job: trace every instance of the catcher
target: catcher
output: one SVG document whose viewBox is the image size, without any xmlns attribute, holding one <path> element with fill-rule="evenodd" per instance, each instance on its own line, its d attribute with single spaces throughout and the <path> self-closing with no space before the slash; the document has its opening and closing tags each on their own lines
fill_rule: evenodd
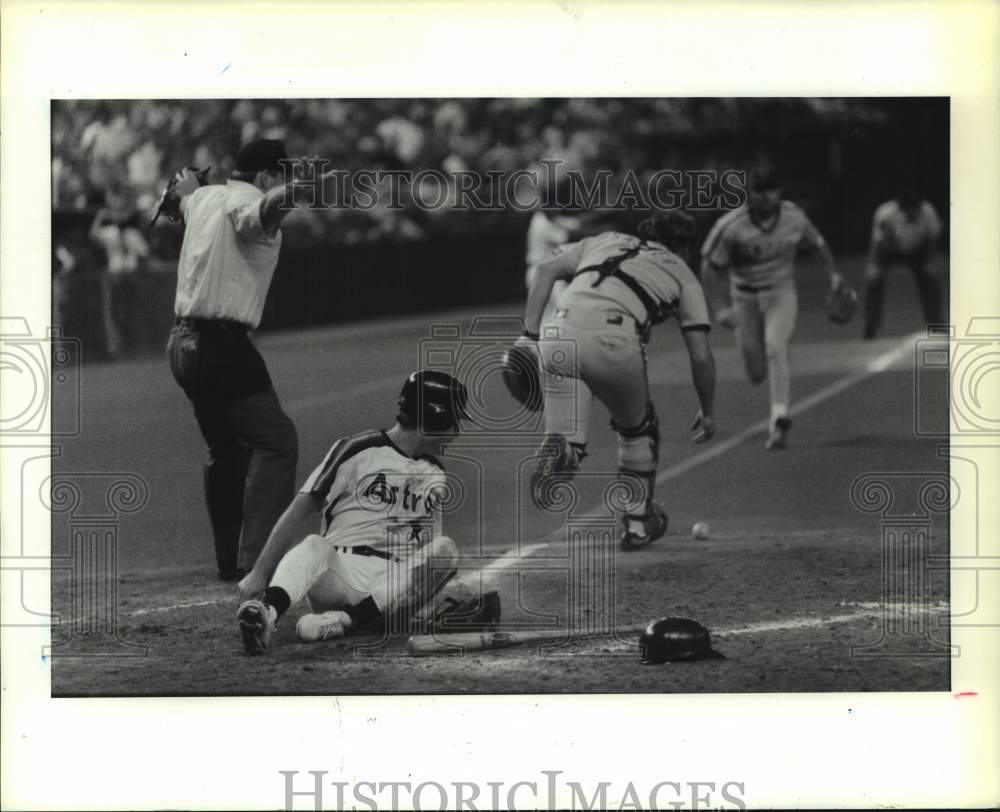
<svg viewBox="0 0 1000 812">
<path fill-rule="evenodd" d="M 684 260 L 693 239 L 693 219 L 685 212 L 667 212 L 643 221 L 636 236 L 608 231 L 564 247 L 561 253 L 541 263 L 528 296 L 525 315 L 526 330 L 515 346 L 513 355 L 529 351 L 540 360 L 543 375 L 545 435 L 532 478 L 531 499 L 542 510 L 554 504 L 553 484 L 570 479 L 586 455 L 589 410 L 594 395 L 609 409 L 618 439 L 618 471 L 629 493 L 622 518 L 621 549 L 628 551 L 644 547 L 667 532 L 668 516 L 653 498 L 660 440 L 659 423 L 647 380 L 645 348 L 654 325 L 676 316 L 690 356 L 693 379 L 701 408 L 692 425 L 695 442 L 704 442 L 715 434 L 713 411 L 715 367 L 708 339 L 710 324 L 702 287 Z M 542 324 L 542 312 L 557 280 L 568 280 L 551 320 Z"/>
<path fill-rule="evenodd" d="M 450 489 L 438 456 L 458 434 L 461 420 L 466 418 L 466 388 L 445 372 L 419 371 L 407 377 L 399 397 L 396 423 L 389 431 L 373 430 L 337 441 L 310 476 L 274 528 L 255 566 L 239 585 L 238 623 L 247 654 L 266 652 L 277 620 L 293 605 L 305 598 L 311 609 L 296 624 L 297 637 L 304 642 L 333 639 L 379 624 L 404 625 L 409 618 L 421 623 L 420 613 L 455 573 L 458 555 L 454 541 L 441 534 L 441 511 Z M 468 631 L 499 622 L 499 600 L 493 592 L 463 604 L 450 599 L 436 619 L 444 626 L 454 625 Z"/>
<path fill-rule="evenodd" d="M 794 259 L 799 246 L 806 245 L 817 252 L 829 277 L 832 295 L 826 305 L 833 321 L 850 318 L 856 296 L 835 269 L 833 257 L 822 236 L 800 207 L 782 198 L 778 180 L 770 168 L 759 168 L 751 173 L 747 204 L 720 217 L 713 226 L 702 248 L 702 277 L 715 304 L 715 320 L 729 328 L 734 328 L 747 375 L 754 384 L 769 380 L 770 413 L 767 449 L 784 448 L 791 423 L 789 416 L 790 388 L 789 343 L 795 327 L 798 305 L 794 276 Z"/>
</svg>

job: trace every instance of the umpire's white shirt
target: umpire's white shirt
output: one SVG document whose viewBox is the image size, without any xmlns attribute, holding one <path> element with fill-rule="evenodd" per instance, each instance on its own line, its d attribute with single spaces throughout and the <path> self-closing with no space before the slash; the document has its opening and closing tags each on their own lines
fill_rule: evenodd
<svg viewBox="0 0 1000 812">
<path fill-rule="evenodd" d="M 259 325 L 268 291 L 277 262 L 281 244 L 280 227 L 266 233 L 260 219 L 260 206 L 264 193 L 252 184 L 230 179 L 225 185 L 210 185 L 198 189 L 181 201 L 186 228 L 179 259 L 175 314 L 179 317 L 234 320 L 255 328 Z"/>
</svg>

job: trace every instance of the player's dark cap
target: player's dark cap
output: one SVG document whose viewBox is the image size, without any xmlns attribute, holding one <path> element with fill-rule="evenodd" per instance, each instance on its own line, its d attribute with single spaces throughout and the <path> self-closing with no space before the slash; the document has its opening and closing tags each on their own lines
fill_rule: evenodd
<svg viewBox="0 0 1000 812">
<path fill-rule="evenodd" d="M 678 617 L 669 617 L 652 621 L 644 630 L 639 639 L 639 647 L 643 664 L 652 664 L 710 659 L 725 659 L 726 656 L 712 649 L 709 631 L 702 625 L 693 619 Z"/>
<path fill-rule="evenodd" d="M 249 142 L 242 147 L 237 155 L 235 169 L 240 172 L 276 171 L 281 168 L 280 161 L 286 160 L 288 156 L 283 142 L 276 139 L 256 139 Z"/>
<path fill-rule="evenodd" d="M 467 411 L 468 397 L 466 387 L 451 375 L 439 370 L 420 370 L 410 374 L 404 383 L 397 402 L 397 422 L 406 427 L 415 427 L 431 433 L 448 431 L 459 426 L 459 420 L 470 418 Z"/>
<path fill-rule="evenodd" d="M 685 254 L 692 244 L 695 236 L 695 220 L 688 212 L 678 209 L 658 213 L 642 221 L 637 228 L 637 236 L 644 241 L 654 241 L 663 245 L 672 251 L 681 255 Z"/>
<path fill-rule="evenodd" d="M 776 171 L 773 166 L 767 165 L 753 167 L 749 175 L 749 185 L 752 190 L 759 192 L 775 190 L 779 189 L 781 185 L 780 180 Z"/>
</svg>

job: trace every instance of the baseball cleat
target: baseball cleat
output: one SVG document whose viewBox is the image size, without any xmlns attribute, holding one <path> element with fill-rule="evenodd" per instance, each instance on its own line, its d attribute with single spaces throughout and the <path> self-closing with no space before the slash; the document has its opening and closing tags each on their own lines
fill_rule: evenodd
<svg viewBox="0 0 1000 812">
<path fill-rule="evenodd" d="M 569 482 L 578 468 L 581 457 L 580 452 L 573 448 L 562 434 L 548 434 L 544 440 L 538 452 L 535 469 L 531 478 L 531 498 L 538 509 L 547 509 L 561 500 L 554 485 L 559 482 Z"/>
<path fill-rule="evenodd" d="M 272 607 L 258 600 L 247 600 L 240 606 L 237 617 L 242 638 L 244 650 L 250 655 L 259 655 L 264 653 L 268 648 L 277 617 L 277 611 Z"/>
<path fill-rule="evenodd" d="M 313 642 L 343 638 L 352 624 L 350 616 L 345 611 L 333 610 L 321 613 L 302 615 L 296 626 L 296 634 L 298 639 L 303 642 Z"/>
<path fill-rule="evenodd" d="M 782 449 L 786 447 L 787 441 L 787 434 L 791 427 L 792 423 L 788 416 L 778 417 L 773 423 L 765 447 L 768 450 Z"/>
<path fill-rule="evenodd" d="M 624 551 L 632 551 L 642 548 L 663 536 L 667 531 L 669 519 L 664 509 L 659 504 L 652 502 L 648 513 L 642 516 L 628 515 L 624 516 L 624 525 L 619 547 Z"/>
</svg>

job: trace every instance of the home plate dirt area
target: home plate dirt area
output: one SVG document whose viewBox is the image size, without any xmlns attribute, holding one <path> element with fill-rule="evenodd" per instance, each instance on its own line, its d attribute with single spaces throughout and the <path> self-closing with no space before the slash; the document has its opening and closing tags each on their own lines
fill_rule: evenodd
<svg viewBox="0 0 1000 812">
<path fill-rule="evenodd" d="M 668 535 L 639 552 L 619 552 L 600 497 L 615 467 L 615 440 L 602 407 L 593 411 L 589 454 L 570 511 L 541 514 L 527 500 L 526 463 L 539 439 L 536 432 L 489 438 L 471 435 L 450 446 L 444 466 L 464 483 L 463 502 L 444 522 L 461 551 L 460 572 L 442 594 L 465 598 L 484 588 L 501 592 L 504 630 L 562 629 L 565 638 L 492 650 L 423 657 L 408 656 L 405 637 L 358 636 L 335 642 L 302 644 L 293 636 L 300 606 L 282 619 L 267 655 L 247 657 L 240 646 L 234 588 L 216 580 L 201 479 L 204 450 L 191 411 L 161 358 L 88 366 L 81 371 L 81 430 L 52 461 L 55 474 L 88 471 L 132 472 L 147 483 L 148 501 L 117 524 L 116 572 L 108 594 L 116 612 L 95 625 L 68 571 L 52 575 L 55 650 L 41 665 L 51 673 L 53 695 L 205 695 L 938 691 L 950 689 L 948 568 L 930 565 L 949 555 L 948 499 L 929 512 L 920 488 L 930 481 L 948 482 L 948 462 L 935 438 L 917 435 L 914 418 L 947 420 L 947 370 L 913 368 L 918 329 L 912 296 L 886 338 L 865 342 L 821 317 L 821 291 L 806 290 L 793 349 L 794 423 L 786 450 L 765 452 L 766 390 L 747 383 L 731 334 L 719 329 L 712 336 L 718 367 L 717 436 L 707 445 L 692 445 L 688 428 L 697 405 L 682 344 L 673 332 L 663 329 L 649 348 L 650 378 L 663 432 L 657 493 L 671 518 Z M 280 395 L 300 434 L 300 482 L 340 436 L 391 424 L 397 391 L 406 373 L 419 365 L 418 346 L 434 321 L 466 325 L 477 313 L 463 313 L 258 337 Z M 672 615 L 694 618 L 707 627 L 724 659 L 657 665 L 641 665 L 635 631 L 619 631 Z M 53 517 L 53 556 L 70 551 L 70 517 Z M 498 375 L 483 383 L 483 403 L 511 409 Z M 890 482 L 892 506 L 880 508 L 872 481 Z M 696 521 L 710 525 L 709 539 L 691 536 Z"/>
</svg>

